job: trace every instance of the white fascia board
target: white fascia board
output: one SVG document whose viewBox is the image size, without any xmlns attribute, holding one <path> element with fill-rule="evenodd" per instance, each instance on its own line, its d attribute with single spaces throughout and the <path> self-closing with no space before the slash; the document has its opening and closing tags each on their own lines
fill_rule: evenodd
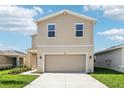
<svg viewBox="0 0 124 93">
<path fill-rule="evenodd" d="M 107 49 L 96 52 L 95 55 L 102 53 L 111 51 L 116 49 L 123 48 L 124 46 L 124 45 L 122 46 L 120 46 L 112 48 L 107 48 Z"/>
<path fill-rule="evenodd" d="M 37 23 L 44 20 L 48 19 L 61 14 L 65 12 L 66 12 L 72 15 L 82 18 L 93 21 L 95 24 L 96 20 L 97 19 L 91 18 L 93 17 L 86 16 L 82 14 L 81 14 L 68 10 L 64 9 L 66 10 L 62 10 L 51 14 L 39 19 L 35 21 Z"/>
</svg>

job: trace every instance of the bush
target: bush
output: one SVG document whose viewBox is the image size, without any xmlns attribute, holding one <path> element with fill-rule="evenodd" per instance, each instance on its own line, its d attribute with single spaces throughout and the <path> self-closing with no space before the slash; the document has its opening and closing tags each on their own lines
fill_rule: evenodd
<svg viewBox="0 0 124 93">
<path fill-rule="evenodd" d="M 27 71 L 31 70 L 31 68 L 23 67 L 18 67 L 16 68 L 15 68 L 8 72 L 8 74 L 17 74 Z"/>
<path fill-rule="evenodd" d="M 2 67 L 1 66 L 0 71 L 7 70 L 14 68 L 13 66 L 5 66 L 7 67 Z"/>
</svg>

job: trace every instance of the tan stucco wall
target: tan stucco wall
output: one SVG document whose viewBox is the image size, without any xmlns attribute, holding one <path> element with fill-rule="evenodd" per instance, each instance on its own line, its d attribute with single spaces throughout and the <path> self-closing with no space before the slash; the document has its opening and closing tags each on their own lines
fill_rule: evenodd
<svg viewBox="0 0 124 93">
<path fill-rule="evenodd" d="M 26 53 L 28 54 L 25 56 L 25 64 L 27 67 L 31 67 L 30 58 L 30 53 Z"/>
<path fill-rule="evenodd" d="M 32 54 L 31 57 L 32 61 L 31 59 L 31 64 L 32 68 L 36 68 L 37 66 L 37 59 L 36 61 L 37 55 L 36 54 Z"/>
<path fill-rule="evenodd" d="M 87 56 L 87 65 L 88 63 L 87 67 L 87 71 L 89 72 L 93 72 L 94 65 L 94 61 L 93 58 L 94 60 L 93 55 L 93 47 L 77 47 L 79 48 L 75 47 L 76 48 L 72 47 L 61 47 L 57 48 L 39 48 L 38 51 L 38 57 L 37 55 L 38 61 L 37 60 L 38 64 L 37 62 L 38 70 L 40 72 L 44 72 L 44 67 L 43 69 L 44 64 L 44 60 L 43 62 L 44 58 L 43 60 L 44 56 L 43 53 L 84 53 L 85 54 L 86 52 Z M 89 56 L 93 56 L 92 57 L 90 60 Z M 41 60 L 40 58 L 41 55 Z"/>
<path fill-rule="evenodd" d="M 66 45 L 64 44 L 71 45 L 93 45 L 93 22 L 91 22 L 91 21 L 80 18 L 67 14 L 63 15 L 62 13 L 61 15 L 57 16 L 41 22 L 39 23 L 38 24 L 38 35 L 37 33 L 38 38 L 37 36 L 38 41 L 37 41 L 38 43 L 36 44 L 41 45 Z M 47 24 L 49 23 L 55 23 L 56 25 L 56 38 L 48 38 Z M 83 35 L 84 34 L 82 38 L 76 38 L 75 35 L 76 31 L 75 30 L 75 23 L 84 23 L 84 31 Z"/>
<path fill-rule="evenodd" d="M 95 55 L 96 56 L 95 67 L 100 67 L 107 68 L 119 71 L 124 72 L 124 69 L 120 66 L 122 66 L 122 49 L 120 48 L 121 49 L 117 49 L 107 52 Z M 106 64 L 106 60 L 111 60 L 111 64 L 109 65 Z"/>
<path fill-rule="evenodd" d="M 93 72 L 93 68 L 94 64 L 93 60 L 93 48 L 94 50 L 93 43 L 93 22 L 90 21 L 85 19 L 79 18 L 75 16 L 67 14 L 61 14 L 61 15 L 48 19 L 38 23 L 37 25 L 38 27 L 37 42 L 37 46 L 38 54 L 37 52 L 38 66 L 37 64 L 39 73 L 44 71 L 44 66 L 43 68 L 44 63 L 43 61 L 44 55 L 42 54 L 47 53 L 87 53 L 88 59 L 87 58 L 88 65 L 87 70 L 88 68 L 88 72 Z M 47 24 L 49 23 L 55 23 L 56 25 L 56 37 L 54 38 L 48 38 Z M 81 38 L 76 38 L 75 33 L 76 33 L 75 28 L 75 23 L 84 23 L 84 30 L 83 37 Z M 43 45 L 75 45 L 85 45 L 80 47 L 79 46 L 71 47 L 40 47 Z M 89 57 L 89 56 L 92 56 L 91 60 Z M 91 45 L 89 46 L 84 46 L 86 45 Z"/>
<path fill-rule="evenodd" d="M 32 47 L 33 49 L 36 48 L 36 47 L 37 43 L 36 45 L 37 41 L 37 35 L 33 35 L 32 38 Z"/>
<path fill-rule="evenodd" d="M 3 56 L 0 56 L 0 66 L 7 64 L 9 65 L 14 63 L 13 62 L 12 58 Z"/>
<path fill-rule="evenodd" d="M 26 66 L 32 68 L 36 68 L 37 66 L 37 58 L 36 60 L 37 56 L 38 55 L 29 53 L 27 55 Z"/>
</svg>

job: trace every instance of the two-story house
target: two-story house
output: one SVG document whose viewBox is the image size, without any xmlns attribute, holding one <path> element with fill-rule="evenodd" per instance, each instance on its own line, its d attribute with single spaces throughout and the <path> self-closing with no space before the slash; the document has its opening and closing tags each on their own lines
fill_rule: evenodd
<svg viewBox="0 0 124 93">
<path fill-rule="evenodd" d="M 32 48 L 28 50 L 29 60 L 30 60 L 29 65 L 36 69 L 40 72 L 63 72 L 63 73 L 67 72 L 71 73 L 70 72 L 78 73 L 76 72 L 84 72 L 88 73 L 89 72 L 93 72 L 94 64 L 93 52 L 94 48 L 93 31 L 93 27 L 95 23 L 95 19 L 69 10 L 61 10 L 63 11 L 56 12 L 42 18 L 36 21 L 37 27 L 37 33 L 36 35 L 32 35 Z"/>
</svg>

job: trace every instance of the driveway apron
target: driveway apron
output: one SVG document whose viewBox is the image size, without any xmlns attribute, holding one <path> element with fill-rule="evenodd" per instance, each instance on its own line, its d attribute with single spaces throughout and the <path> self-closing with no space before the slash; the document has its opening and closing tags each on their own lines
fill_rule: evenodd
<svg viewBox="0 0 124 93">
<path fill-rule="evenodd" d="M 39 77 L 35 80 L 25 87 L 26 88 L 107 88 L 106 86 L 92 77 L 90 75 L 82 73 L 45 73 L 43 74 L 39 76 L 41 77 Z"/>
</svg>

